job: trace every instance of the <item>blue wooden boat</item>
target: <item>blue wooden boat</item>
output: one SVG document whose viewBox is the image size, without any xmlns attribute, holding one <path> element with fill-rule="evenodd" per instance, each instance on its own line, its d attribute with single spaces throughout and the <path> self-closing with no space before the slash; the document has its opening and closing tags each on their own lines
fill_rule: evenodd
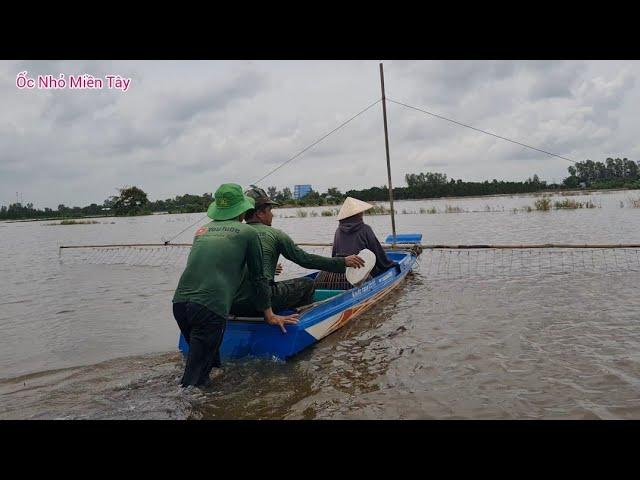
<svg viewBox="0 0 640 480">
<path fill-rule="evenodd" d="M 357 287 L 347 290 L 315 290 L 314 303 L 300 314 L 298 324 L 286 325 L 287 334 L 282 333 L 279 327 L 267 324 L 262 317 L 250 318 L 229 318 L 221 347 L 221 358 L 226 359 L 236 359 L 246 357 L 264 357 L 285 359 L 294 355 L 342 327 L 349 321 L 371 308 L 401 283 L 414 266 L 419 252 L 414 249 L 398 247 L 387 251 L 388 257 L 398 263 L 398 267 L 387 271 Z M 188 346 L 181 334 L 178 347 L 186 357 Z M 308 277 L 315 278 L 319 272 L 312 272 Z M 279 312 L 285 314 L 294 312 Z"/>
</svg>

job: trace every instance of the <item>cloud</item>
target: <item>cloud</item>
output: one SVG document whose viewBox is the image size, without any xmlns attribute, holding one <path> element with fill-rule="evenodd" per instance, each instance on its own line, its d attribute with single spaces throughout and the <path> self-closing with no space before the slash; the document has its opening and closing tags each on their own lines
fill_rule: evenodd
<svg viewBox="0 0 640 480">
<path fill-rule="evenodd" d="M 153 199 L 188 193 L 213 192 L 219 183 L 234 181 L 248 186 L 380 97 L 379 70 L 377 61 L 4 61 L 0 63 L 0 198 L 0 205 L 14 201 L 16 190 L 40 208 L 98 203 L 124 185 L 141 185 Z M 601 160 L 611 155 L 632 157 L 640 155 L 635 107 L 640 100 L 639 62 L 557 61 L 385 61 L 385 84 L 389 98 L 576 160 Z M 467 180 L 526 179 L 535 172 L 544 179 L 566 175 L 567 162 L 389 102 L 388 107 L 390 148 L 394 186 L 403 185 L 405 173 L 436 171 Z M 261 182 L 281 188 L 307 182 L 320 191 L 332 186 L 345 190 L 385 184 L 387 179 L 381 105 L 377 105 Z M 133 79 L 130 91 L 17 90 L 14 76 L 24 69 L 33 74 L 119 74 Z"/>
<path fill-rule="evenodd" d="M 241 99 L 250 99 L 256 96 L 267 84 L 264 74 L 252 70 L 242 72 L 218 85 L 213 86 L 203 83 L 194 88 L 182 89 L 169 96 L 165 93 L 155 98 L 156 110 L 156 118 L 163 120 L 179 122 L 187 122 L 204 113 L 212 111 L 222 110 Z"/>
</svg>

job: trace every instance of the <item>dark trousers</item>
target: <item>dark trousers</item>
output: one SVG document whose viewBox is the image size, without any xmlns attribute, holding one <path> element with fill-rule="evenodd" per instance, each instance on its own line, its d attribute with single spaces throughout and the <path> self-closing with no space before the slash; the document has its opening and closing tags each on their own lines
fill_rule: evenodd
<svg viewBox="0 0 640 480">
<path fill-rule="evenodd" d="M 213 367 L 220 367 L 220 349 L 226 325 L 226 319 L 211 311 L 202 305 L 196 303 L 187 302 L 173 304 L 173 313 L 180 330 L 189 346 L 185 369 L 181 382 L 181 386 L 204 386 L 208 384 L 210 373 Z"/>
<path fill-rule="evenodd" d="M 271 283 L 270 289 L 272 309 L 274 313 L 284 310 L 291 309 L 311 303 L 314 292 L 314 283 L 312 279 L 305 277 L 301 277 L 283 281 Z M 236 316 L 259 317 L 263 316 L 263 312 L 257 311 L 251 301 L 247 299 L 246 301 L 239 303 L 234 303 L 231 309 L 231 313 Z"/>
<path fill-rule="evenodd" d="M 315 289 L 313 279 L 305 277 L 294 278 L 294 279 L 276 282 L 271 286 L 271 295 L 272 308 L 274 312 L 286 309 L 291 309 L 311 303 Z"/>
</svg>

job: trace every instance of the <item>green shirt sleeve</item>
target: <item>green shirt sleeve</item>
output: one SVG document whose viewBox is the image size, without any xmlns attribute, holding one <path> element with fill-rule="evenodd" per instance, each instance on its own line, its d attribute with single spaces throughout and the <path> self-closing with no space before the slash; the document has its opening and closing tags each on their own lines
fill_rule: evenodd
<svg viewBox="0 0 640 480">
<path fill-rule="evenodd" d="M 261 312 L 270 307 L 271 307 L 270 291 L 268 281 L 263 271 L 263 258 L 260 240 L 256 232 L 252 230 L 247 248 L 246 261 L 249 278 L 255 288 L 254 306 Z"/>
<path fill-rule="evenodd" d="M 281 254 L 286 258 L 304 268 L 311 269 L 315 269 L 337 273 L 343 273 L 346 271 L 344 258 L 340 257 L 326 257 L 309 253 L 298 247 L 288 235 L 279 230 L 279 239 Z"/>
</svg>

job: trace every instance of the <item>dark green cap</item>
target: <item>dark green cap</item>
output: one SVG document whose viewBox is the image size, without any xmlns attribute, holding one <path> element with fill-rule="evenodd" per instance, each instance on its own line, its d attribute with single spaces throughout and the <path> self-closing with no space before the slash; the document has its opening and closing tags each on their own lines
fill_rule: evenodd
<svg viewBox="0 0 640 480">
<path fill-rule="evenodd" d="M 278 206 L 280 204 L 270 199 L 267 193 L 263 189 L 258 187 L 254 185 L 250 185 L 251 188 L 245 191 L 245 195 L 251 198 L 255 201 L 255 208 L 265 205 L 271 205 Z"/>
</svg>

